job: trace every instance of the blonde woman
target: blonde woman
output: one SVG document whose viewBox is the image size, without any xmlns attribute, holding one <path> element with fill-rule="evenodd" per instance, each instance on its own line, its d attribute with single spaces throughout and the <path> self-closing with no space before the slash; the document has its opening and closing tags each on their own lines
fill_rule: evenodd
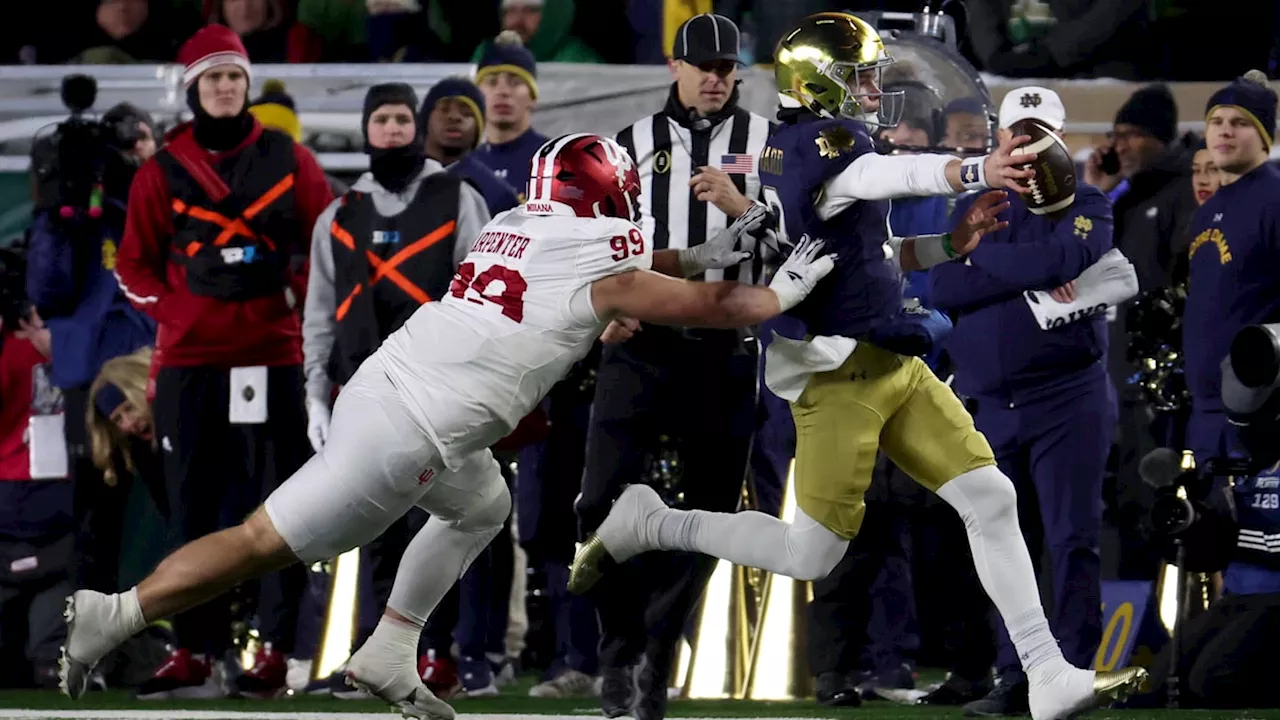
<svg viewBox="0 0 1280 720">
<path fill-rule="evenodd" d="M 118 483 L 117 468 L 121 467 L 132 475 L 137 469 L 134 458 L 134 448 L 141 444 L 152 445 L 154 438 L 150 406 L 145 395 L 152 354 L 151 347 L 145 347 L 128 355 L 116 357 L 105 364 L 91 385 L 89 393 L 90 401 L 85 409 L 93 464 L 104 473 L 106 484 L 114 486 Z"/>
<path fill-rule="evenodd" d="M 118 582 L 119 558 L 124 530 L 125 513 L 135 476 L 145 484 L 160 516 L 167 517 L 169 511 L 161 461 L 154 439 L 151 410 L 145 394 L 153 348 L 144 347 L 130 354 L 116 357 L 106 362 L 90 386 L 84 411 L 89 444 L 89 455 L 95 467 L 102 472 L 105 484 L 94 482 L 76 483 L 75 492 L 76 516 L 79 520 L 80 530 L 77 537 L 79 568 L 77 579 L 81 587 L 116 586 Z M 68 412 L 79 411 L 68 406 Z"/>
</svg>

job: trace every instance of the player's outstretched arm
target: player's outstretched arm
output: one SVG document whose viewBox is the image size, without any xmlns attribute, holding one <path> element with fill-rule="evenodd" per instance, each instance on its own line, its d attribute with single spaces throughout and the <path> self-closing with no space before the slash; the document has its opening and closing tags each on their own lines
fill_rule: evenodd
<svg viewBox="0 0 1280 720">
<path fill-rule="evenodd" d="M 1016 148 L 1030 140 L 1029 136 L 1014 136 L 1002 129 L 998 148 L 987 156 L 963 159 L 939 154 L 893 155 L 863 154 L 837 175 L 826 182 L 822 198 L 815 208 L 820 218 L 827 219 L 837 214 L 858 200 L 876 201 L 912 196 L 953 195 L 968 190 L 1003 189 L 1023 194 L 1030 190 L 1023 182 L 1034 175 L 1033 169 L 1020 167 L 1035 159 L 1035 153 L 1012 154 Z"/>
<path fill-rule="evenodd" d="M 597 280 L 592 286 L 592 303 L 601 317 L 623 316 L 650 323 L 678 326 L 732 328 L 761 323 L 797 305 L 834 266 L 835 255 L 819 256 L 823 242 L 806 238 L 783 264 L 768 287 L 762 287 L 731 282 L 689 282 L 646 271 L 632 271 Z"/>
</svg>

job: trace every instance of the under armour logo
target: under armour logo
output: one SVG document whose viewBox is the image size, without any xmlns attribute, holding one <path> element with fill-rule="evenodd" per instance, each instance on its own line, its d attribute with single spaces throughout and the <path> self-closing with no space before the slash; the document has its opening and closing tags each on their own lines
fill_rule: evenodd
<svg viewBox="0 0 1280 720">
<path fill-rule="evenodd" d="M 1021 107 L 1026 108 L 1034 108 L 1040 106 L 1042 103 L 1042 99 L 1040 93 L 1026 93 L 1021 97 L 1020 102 Z"/>
<path fill-rule="evenodd" d="M 1213 222 L 1218 222 L 1222 221 L 1223 217 L 1223 213 L 1215 213 L 1213 217 Z"/>
</svg>

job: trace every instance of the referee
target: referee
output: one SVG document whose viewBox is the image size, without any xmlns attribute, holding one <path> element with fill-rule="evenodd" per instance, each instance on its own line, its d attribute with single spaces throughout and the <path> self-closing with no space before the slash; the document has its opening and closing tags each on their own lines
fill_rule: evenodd
<svg viewBox="0 0 1280 720">
<path fill-rule="evenodd" d="M 738 506 L 756 424 L 758 343 L 754 332 L 664 328 L 627 322 L 612 324 L 606 334 L 587 436 L 582 492 L 576 506 L 584 537 L 601 523 L 624 485 L 642 482 L 646 460 L 676 450 L 683 480 L 672 497 L 681 507 L 733 512 Z M 761 191 L 755 160 L 771 132 L 771 122 L 738 106 L 739 30 L 732 21 L 719 15 L 703 14 L 691 18 L 677 31 L 671 66 L 675 81 L 664 109 L 621 131 L 616 138 L 636 159 L 642 182 L 642 227 L 656 249 L 681 249 L 703 243 L 748 210 Z M 648 553 L 625 564 L 599 584 L 596 598 L 600 622 L 601 704 L 607 718 L 633 713 L 636 720 L 658 720 L 665 715 L 667 687 L 678 641 L 714 567 L 714 558 L 682 553 Z M 706 280 L 760 281 L 759 255 L 738 266 L 705 272 Z M 666 448 L 659 437 L 671 438 Z"/>
</svg>

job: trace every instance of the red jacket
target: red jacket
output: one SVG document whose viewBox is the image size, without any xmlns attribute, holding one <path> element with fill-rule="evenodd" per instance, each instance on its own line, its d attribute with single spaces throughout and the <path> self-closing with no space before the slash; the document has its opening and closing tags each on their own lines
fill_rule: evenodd
<svg viewBox="0 0 1280 720">
<path fill-rule="evenodd" d="M 188 288 L 185 268 L 171 259 L 169 242 L 174 231 L 172 199 L 167 178 L 155 157 L 141 166 L 131 186 L 125 232 L 116 259 L 116 273 L 123 291 L 132 303 L 157 320 L 156 359 L 162 366 L 277 366 L 302 364 L 300 322 L 284 293 L 243 301 L 231 301 L 195 295 Z M 333 198 L 326 176 L 309 150 L 295 143 L 296 170 L 293 191 L 298 232 L 291 238 L 277 240 L 289 244 L 289 254 L 308 255 L 313 224 Z M 263 128 L 255 119 L 254 129 L 241 145 L 225 154 L 207 153 L 210 161 L 235 154 L 256 142 Z M 193 132 L 188 124 L 177 127 L 170 137 Z"/>
<path fill-rule="evenodd" d="M 30 480 L 29 446 L 26 437 L 33 401 L 33 375 L 36 367 L 47 361 L 29 341 L 15 337 L 12 331 L 6 328 L 0 341 L 0 481 Z"/>
</svg>

